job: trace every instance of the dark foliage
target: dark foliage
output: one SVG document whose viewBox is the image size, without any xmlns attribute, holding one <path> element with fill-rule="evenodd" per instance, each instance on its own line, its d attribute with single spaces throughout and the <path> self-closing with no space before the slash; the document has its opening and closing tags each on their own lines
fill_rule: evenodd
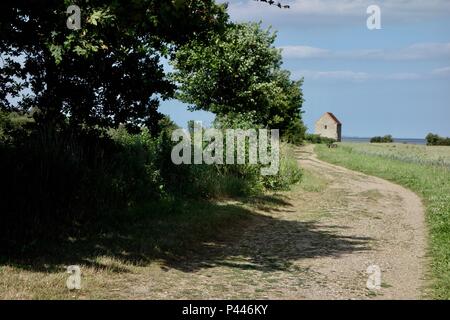
<svg viewBox="0 0 450 320">
<path fill-rule="evenodd" d="M 382 137 L 380 136 L 373 137 L 370 139 L 370 143 L 390 143 L 394 142 L 393 137 L 390 135 L 386 135 Z"/>
<path fill-rule="evenodd" d="M 214 35 L 207 45 L 197 41 L 192 41 L 178 50 L 173 63 L 175 70 L 172 75 L 173 79 L 179 84 L 177 98 L 191 105 L 192 110 L 203 110 L 212 112 L 221 117 L 247 113 L 253 117 L 255 123 L 271 129 L 279 129 L 282 137 L 290 142 L 299 143 L 304 138 L 305 128 L 302 121 L 302 116 L 303 93 L 301 88 L 304 80 L 294 81 L 290 79 L 290 72 L 281 68 L 282 62 L 282 56 L 280 50 L 275 47 L 276 34 L 270 30 L 263 30 L 259 24 L 250 23 L 246 24 L 230 24 L 223 33 Z"/>
<path fill-rule="evenodd" d="M 450 137 L 442 137 L 436 134 L 429 133 L 426 137 L 427 143 L 427 145 L 434 146 L 450 146 Z"/>
<path fill-rule="evenodd" d="M 200 1 L 189 0 L 167 1 L 148 0 L 130 1 L 97 0 L 91 1 L 28 1 L 1 1 L 0 38 L 0 51 L 2 59 L 0 66 L 0 108 L 28 110 L 36 107 L 35 117 L 38 122 L 55 125 L 68 120 L 72 126 L 85 126 L 116 127 L 121 123 L 136 131 L 139 125 L 145 124 L 152 132 L 156 132 L 161 115 L 157 111 L 159 103 L 158 95 L 164 99 L 174 94 L 174 85 L 166 79 L 160 59 L 161 55 L 171 54 L 175 48 L 193 38 L 204 39 L 213 30 L 220 30 L 227 18 L 223 6 L 218 6 L 212 0 Z M 66 27 L 66 10 L 70 3 L 81 7 L 81 30 L 72 30 Z"/>
<path fill-rule="evenodd" d="M 336 140 L 331 138 L 323 137 L 319 135 L 315 134 L 306 134 L 305 139 L 308 142 L 315 144 L 332 144 L 336 142 Z"/>
</svg>

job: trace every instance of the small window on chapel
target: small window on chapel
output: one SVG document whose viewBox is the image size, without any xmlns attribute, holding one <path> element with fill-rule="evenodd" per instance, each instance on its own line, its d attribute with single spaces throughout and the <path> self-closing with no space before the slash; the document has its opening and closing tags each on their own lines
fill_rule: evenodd
<svg viewBox="0 0 450 320">
<path fill-rule="evenodd" d="M 324 129 L 327 129 L 327 125 L 326 126 L 325 124 Z"/>
</svg>

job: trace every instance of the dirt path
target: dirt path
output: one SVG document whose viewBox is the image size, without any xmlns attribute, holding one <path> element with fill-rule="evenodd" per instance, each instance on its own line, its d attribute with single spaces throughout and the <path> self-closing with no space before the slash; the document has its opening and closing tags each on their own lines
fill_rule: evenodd
<svg viewBox="0 0 450 320">
<path fill-rule="evenodd" d="M 147 238 L 136 234 L 142 248 L 120 246 L 121 243 L 95 242 L 95 247 L 102 252 L 90 265 L 82 265 L 82 291 L 74 293 L 67 291 L 65 284 L 67 275 L 62 267 L 51 272 L 46 264 L 36 269 L 0 266 L 0 298 L 15 299 L 42 297 L 52 298 L 97 299 L 337 299 L 407 299 L 420 298 L 426 284 L 424 276 L 426 234 L 423 209 L 420 199 L 412 192 L 384 180 L 355 172 L 320 161 L 315 157 L 312 145 L 297 150 L 297 155 L 304 172 L 302 183 L 293 191 L 264 196 L 245 203 L 228 201 L 214 205 L 213 210 L 223 211 L 229 218 L 239 211 L 242 215 L 213 239 L 197 243 L 181 255 L 168 259 L 162 251 L 158 262 L 154 258 L 133 264 L 133 252 L 146 252 Z M 366 270 L 371 264 L 381 268 L 381 289 L 366 289 L 367 276 Z M 131 233 L 121 237 L 124 244 L 134 239 Z"/>
<path fill-rule="evenodd" d="M 120 290 L 111 293 L 111 298 L 152 299 L 215 299 L 219 298 L 264 299 L 403 299 L 420 298 L 424 283 L 425 235 L 424 212 L 420 199 L 412 192 L 384 180 L 358 173 L 317 160 L 310 146 L 297 151 L 300 163 L 313 182 L 285 195 L 274 195 L 275 207 L 260 204 L 254 212 L 251 223 L 243 230 L 231 230 L 221 242 L 205 243 L 200 251 L 193 251 L 192 255 L 173 268 L 155 263 L 127 276 L 123 283 L 114 283 Z M 370 290 L 366 288 L 367 275 L 366 270 L 369 265 L 378 265 L 381 270 L 382 284 L 380 290 Z"/>
<path fill-rule="evenodd" d="M 400 186 L 378 178 L 362 174 L 318 160 L 313 153 L 312 145 L 298 152 L 301 165 L 305 168 L 326 176 L 331 182 L 326 192 L 338 192 L 344 205 L 332 208 L 329 217 L 321 220 L 321 224 L 334 224 L 343 228 L 342 233 L 348 237 L 364 237 L 369 238 L 367 250 L 347 254 L 336 259 L 328 257 L 321 262 L 315 263 L 320 273 L 326 275 L 328 282 L 325 288 L 319 289 L 318 293 L 310 293 L 308 297 L 317 298 L 347 298 L 362 297 L 361 284 L 368 279 L 364 271 L 366 267 L 373 264 L 380 266 L 382 273 L 382 289 L 376 292 L 369 292 L 369 296 L 375 293 L 377 298 L 390 299 L 409 299 L 420 298 L 425 285 L 425 262 L 426 232 L 424 218 L 424 209 L 420 199 L 416 194 Z M 335 284 L 341 282 L 343 286 Z"/>
</svg>

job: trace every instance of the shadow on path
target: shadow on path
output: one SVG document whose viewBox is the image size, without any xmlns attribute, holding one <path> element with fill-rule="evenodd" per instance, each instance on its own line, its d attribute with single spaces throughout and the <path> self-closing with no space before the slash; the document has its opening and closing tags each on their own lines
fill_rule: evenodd
<svg viewBox="0 0 450 320">
<path fill-rule="evenodd" d="M 335 256 L 369 249 L 368 242 L 372 239 L 363 237 L 346 237 L 338 234 L 341 227 L 318 225 L 313 222 L 305 222 L 293 220 L 284 220 L 257 213 L 253 208 L 265 211 L 282 210 L 286 212 L 296 212 L 287 199 L 276 196 L 252 198 L 249 205 L 205 202 L 178 202 L 173 204 L 178 209 L 170 211 L 166 207 L 164 213 L 155 211 L 157 207 L 149 205 L 134 211 L 113 227 L 105 225 L 87 235 L 55 244 L 42 244 L 27 258 L 2 258 L 0 264 L 7 264 L 34 271 L 61 272 L 64 265 L 77 264 L 103 268 L 117 272 L 127 272 L 127 268 L 106 266 L 101 263 L 95 257 L 104 256 L 126 263 L 144 266 L 154 261 L 159 261 L 164 269 L 173 268 L 187 272 L 193 272 L 200 269 L 218 266 L 266 271 L 287 270 L 295 260 L 325 256 Z"/>
</svg>

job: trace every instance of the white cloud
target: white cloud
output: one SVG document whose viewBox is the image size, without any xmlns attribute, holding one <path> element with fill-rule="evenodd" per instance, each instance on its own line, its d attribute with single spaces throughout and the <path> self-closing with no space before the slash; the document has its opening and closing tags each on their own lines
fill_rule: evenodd
<svg viewBox="0 0 450 320">
<path fill-rule="evenodd" d="M 345 25 L 361 23 L 365 26 L 365 22 L 368 16 L 366 12 L 367 7 L 374 4 L 374 0 L 285 0 L 280 2 L 290 5 L 290 9 L 280 9 L 275 6 L 270 6 L 266 3 L 250 0 L 245 1 L 235 0 L 230 1 L 229 10 L 231 17 L 236 21 L 255 21 L 263 20 L 265 23 L 272 24 L 276 27 L 283 25 L 303 26 L 308 25 L 312 26 L 319 25 L 323 26 L 340 24 Z M 450 15 L 450 1 L 446 0 L 380 0 L 375 3 L 380 6 L 382 14 L 382 20 L 388 23 L 397 22 L 404 22 L 408 21 L 413 22 L 431 20 L 437 17 L 442 16 Z"/>
<path fill-rule="evenodd" d="M 411 81 L 425 79 L 432 79 L 438 76 L 450 75 L 450 67 L 446 68 L 438 69 L 428 73 L 416 73 L 408 72 L 400 73 L 378 74 L 363 72 L 347 70 L 322 71 L 312 70 L 299 70 L 292 73 L 293 77 L 298 79 L 303 77 L 307 80 L 335 80 L 351 82 L 363 82 L 376 80 L 379 81 Z"/>
<path fill-rule="evenodd" d="M 450 43 L 418 43 L 405 48 L 393 49 L 361 49 L 346 51 L 333 51 L 326 49 L 307 46 L 285 46 L 280 48 L 283 49 L 283 55 L 285 58 L 304 59 L 350 59 L 387 60 L 414 60 L 440 58 L 450 58 Z"/>
<path fill-rule="evenodd" d="M 417 80 L 422 78 L 423 76 L 423 75 L 416 73 L 411 73 L 405 72 L 407 73 L 395 73 L 384 76 L 382 76 L 383 79 L 390 80 Z"/>
<path fill-rule="evenodd" d="M 439 77 L 445 77 L 450 76 L 450 67 L 445 67 L 441 68 L 435 69 L 432 71 L 432 75 Z"/>
<path fill-rule="evenodd" d="M 307 46 L 286 46 L 284 47 L 280 47 L 283 51 L 283 56 L 287 58 L 307 59 L 308 58 L 324 58 L 331 57 L 333 53 L 328 50 L 319 48 L 318 48 Z"/>
<path fill-rule="evenodd" d="M 356 72 L 348 70 L 326 71 L 302 70 L 293 73 L 293 77 L 298 78 L 304 77 L 305 79 L 320 80 L 328 79 L 335 80 L 342 80 L 356 82 L 360 82 L 368 80 L 371 76 L 367 73 L 363 72 Z"/>
</svg>

